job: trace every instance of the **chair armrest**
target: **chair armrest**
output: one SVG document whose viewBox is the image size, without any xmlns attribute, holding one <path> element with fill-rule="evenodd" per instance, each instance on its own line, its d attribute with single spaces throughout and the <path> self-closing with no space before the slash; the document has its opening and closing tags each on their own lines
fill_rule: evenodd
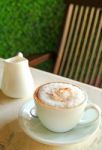
<svg viewBox="0 0 102 150">
<path fill-rule="evenodd" d="M 29 56 L 28 58 L 29 62 L 29 66 L 32 66 L 30 67 L 35 66 L 42 63 L 43 62 L 49 60 L 53 58 L 53 53 L 48 53 L 46 54 L 37 55 Z"/>
</svg>

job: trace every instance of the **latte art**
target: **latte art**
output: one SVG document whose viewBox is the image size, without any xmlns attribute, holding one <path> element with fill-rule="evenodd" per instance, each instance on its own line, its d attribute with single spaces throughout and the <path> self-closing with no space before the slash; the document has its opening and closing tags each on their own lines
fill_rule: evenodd
<svg viewBox="0 0 102 150">
<path fill-rule="evenodd" d="M 44 103 L 51 106 L 60 107 L 64 107 L 64 108 L 76 106 L 83 102 L 85 98 L 85 93 L 78 87 L 70 84 L 64 83 L 59 83 L 61 82 L 57 83 L 57 82 L 55 83 L 49 83 L 44 85 L 39 88 L 38 95 L 39 99 Z"/>
<path fill-rule="evenodd" d="M 61 102 L 66 101 L 71 100 L 69 99 L 75 96 L 73 92 L 70 88 L 60 88 L 56 90 L 51 92 L 52 93 L 47 93 L 48 95 L 52 97 L 52 99 L 58 101 L 63 101 Z"/>
</svg>

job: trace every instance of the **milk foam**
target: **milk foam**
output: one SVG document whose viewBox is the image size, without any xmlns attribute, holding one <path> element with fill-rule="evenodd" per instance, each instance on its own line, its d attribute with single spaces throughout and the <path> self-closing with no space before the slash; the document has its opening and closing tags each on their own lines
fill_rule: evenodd
<svg viewBox="0 0 102 150">
<path fill-rule="evenodd" d="M 42 102 L 48 105 L 58 107 L 65 107 L 65 108 L 69 107 L 73 107 L 78 105 L 83 102 L 85 98 L 85 94 L 83 90 L 82 90 L 76 86 L 70 84 L 64 83 L 49 83 L 45 85 L 44 85 L 39 88 L 38 96 Z"/>
</svg>

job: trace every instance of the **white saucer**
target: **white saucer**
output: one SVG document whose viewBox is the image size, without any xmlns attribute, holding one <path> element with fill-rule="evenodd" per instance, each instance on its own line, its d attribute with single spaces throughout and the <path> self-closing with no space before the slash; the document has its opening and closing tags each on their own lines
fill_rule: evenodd
<svg viewBox="0 0 102 150">
<path fill-rule="evenodd" d="M 31 137 L 33 139 L 41 143 L 52 145 L 57 145 L 72 144 L 80 142 L 94 135 L 98 129 L 101 121 L 100 120 L 102 119 L 97 120 L 95 123 L 90 125 L 91 126 L 78 127 L 78 126 L 73 129 L 70 131 L 63 133 L 58 133 L 52 132 L 47 129 L 42 125 L 37 117 L 32 117 L 32 115 L 30 113 L 31 110 L 34 106 L 34 100 L 30 100 L 24 104 L 20 110 L 19 115 L 19 119 L 21 128 L 23 129 L 25 133 Z M 83 117 L 89 118 L 94 116 L 96 112 L 93 110 L 89 110 L 91 111 L 86 112 L 84 116 Z"/>
</svg>

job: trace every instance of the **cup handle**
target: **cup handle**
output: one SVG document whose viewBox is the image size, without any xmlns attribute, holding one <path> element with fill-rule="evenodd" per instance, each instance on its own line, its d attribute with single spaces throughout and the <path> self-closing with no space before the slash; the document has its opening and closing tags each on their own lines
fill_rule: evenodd
<svg viewBox="0 0 102 150">
<path fill-rule="evenodd" d="M 80 120 L 79 124 L 77 125 L 82 126 L 87 126 L 94 123 L 100 118 L 101 114 L 101 110 L 99 106 L 95 104 L 91 103 L 90 104 L 86 104 L 88 105 L 86 106 L 85 111 L 91 109 L 93 109 L 97 111 L 97 116 L 94 117 L 93 120 L 86 120 L 88 119 L 84 120 Z"/>
<path fill-rule="evenodd" d="M 37 114 L 37 110 L 35 106 L 30 110 L 30 112 L 31 116 L 35 118 L 36 117 L 37 118 L 38 117 Z"/>
</svg>

